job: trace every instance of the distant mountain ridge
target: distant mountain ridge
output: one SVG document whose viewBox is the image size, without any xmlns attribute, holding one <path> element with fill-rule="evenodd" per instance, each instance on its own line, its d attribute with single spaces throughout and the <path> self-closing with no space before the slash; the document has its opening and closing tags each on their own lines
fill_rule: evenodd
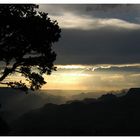
<svg viewBox="0 0 140 140">
<path fill-rule="evenodd" d="M 140 135 L 140 112 L 139 108 L 140 104 L 140 96 L 138 96 L 140 93 L 140 88 L 131 88 L 125 96 L 117 97 L 111 94 L 107 94 L 97 99 L 85 99 L 82 101 L 75 101 L 60 105 L 51 104 L 47 104 L 43 107 L 39 109 L 33 110 L 25 114 L 13 123 L 12 122 L 13 130 L 9 135 L 34 135 L 57 136 L 88 136 L 86 135 L 93 136 L 128 136 Z M 131 94 L 131 99 L 130 97 Z"/>
<path fill-rule="evenodd" d="M 0 116 L 2 116 L 7 122 L 11 122 L 12 121 L 23 114 L 33 109 L 35 109 L 39 108 L 48 103 L 52 103 L 59 104 L 65 103 L 65 101 L 64 97 L 59 96 L 49 95 L 47 93 L 43 93 L 38 91 L 39 92 L 35 92 L 27 94 L 26 94 L 20 90 L 16 90 L 11 88 L 0 88 L 0 107 L 1 105 L 0 112 Z"/>
<path fill-rule="evenodd" d="M 140 88 L 133 88 L 129 89 L 129 91 L 127 92 L 127 96 L 135 95 L 137 95 L 135 94 L 140 95 Z"/>
</svg>

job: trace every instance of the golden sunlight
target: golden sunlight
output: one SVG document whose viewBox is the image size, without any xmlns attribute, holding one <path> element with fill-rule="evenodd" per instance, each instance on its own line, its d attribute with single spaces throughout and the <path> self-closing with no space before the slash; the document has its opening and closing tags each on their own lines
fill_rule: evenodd
<svg viewBox="0 0 140 140">
<path fill-rule="evenodd" d="M 128 72 L 130 71 L 122 71 L 120 70 L 126 68 L 129 70 L 129 68 L 138 67 L 140 67 L 140 64 L 136 64 L 118 65 L 109 65 L 105 64 L 107 65 L 93 65 L 95 66 L 89 65 L 57 65 L 57 71 L 53 71 L 51 75 L 47 75 L 45 74 L 43 75 L 47 84 L 46 84 L 41 88 L 44 89 L 49 89 L 54 90 L 52 89 L 63 90 L 104 90 L 108 91 L 113 90 L 118 90 L 126 88 L 135 87 L 139 86 L 140 80 L 140 74 L 132 71 Z M 25 78 L 22 77 L 22 76 L 18 74 L 13 76 L 12 75 L 5 79 L 5 82 L 10 81 L 16 81 L 20 79 L 23 81 L 21 82 L 26 82 Z"/>
<path fill-rule="evenodd" d="M 47 82 L 48 83 L 41 88 L 44 89 L 52 89 L 71 90 L 104 90 L 108 91 L 113 90 L 119 90 L 125 88 L 129 88 L 134 86 L 138 86 L 140 81 L 140 77 L 138 74 L 134 81 L 132 81 L 132 75 L 133 77 L 136 73 L 124 71 L 120 71 L 120 68 L 127 68 L 137 66 L 137 64 L 130 65 L 126 64 L 128 65 L 97 65 L 93 66 L 89 65 L 58 65 L 57 67 L 57 71 L 52 73 L 50 76 L 46 75 L 44 75 L 44 77 Z M 117 71 L 112 69 L 114 67 L 119 69 Z M 138 67 L 140 66 L 139 64 Z"/>
<path fill-rule="evenodd" d="M 47 81 L 49 82 L 45 85 L 44 85 L 42 89 L 55 89 L 70 90 L 70 89 L 72 90 L 76 90 L 80 89 L 85 90 L 85 86 L 81 86 L 84 80 L 91 76 L 90 74 L 82 73 L 80 72 L 82 71 L 79 71 L 75 72 L 57 72 L 57 73 L 55 72 L 51 74 L 53 75 L 49 76 L 45 75 L 46 82 Z"/>
</svg>

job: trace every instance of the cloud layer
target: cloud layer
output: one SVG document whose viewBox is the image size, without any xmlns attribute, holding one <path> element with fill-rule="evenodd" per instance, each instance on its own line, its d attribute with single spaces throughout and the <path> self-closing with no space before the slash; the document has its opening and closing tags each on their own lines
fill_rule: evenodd
<svg viewBox="0 0 140 140">
<path fill-rule="evenodd" d="M 58 55 L 55 63 L 58 64 L 85 64 L 83 65 L 90 64 L 117 64 L 140 63 L 140 38 L 139 40 L 140 32 L 140 5 L 138 4 L 131 5 L 119 4 L 114 5 L 104 4 L 89 4 L 85 5 L 73 4 L 69 5 L 67 4 L 62 5 L 40 5 L 40 10 L 48 12 L 51 18 L 58 20 L 58 23 L 62 29 L 62 36 L 59 42 L 53 45 Z"/>
<path fill-rule="evenodd" d="M 115 28 L 115 29 L 111 28 L 105 28 L 93 30 L 87 31 L 89 30 L 78 30 L 66 29 L 62 31 L 62 37 L 59 42 L 55 45 L 55 49 L 58 55 L 57 57 L 56 64 L 112 64 L 139 63 L 140 61 L 140 40 L 139 38 L 140 34 L 140 30 L 131 30 Z"/>
<path fill-rule="evenodd" d="M 69 13 L 65 13 L 61 16 L 52 16 L 53 19 L 57 19 L 57 21 L 58 21 L 61 28 L 63 29 L 67 28 L 65 29 L 74 29 L 89 30 L 102 28 L 107 27 L 117 28 L 128 29 L 132 30 L 135 29 L 140 29 L 140 25 L 135 23 L 133 23 L 123 20 L 115 18 L 98 18 L 96 17 L 92 18 L 89 16 L 84 16 L 76 15 Z"/>
</svg>

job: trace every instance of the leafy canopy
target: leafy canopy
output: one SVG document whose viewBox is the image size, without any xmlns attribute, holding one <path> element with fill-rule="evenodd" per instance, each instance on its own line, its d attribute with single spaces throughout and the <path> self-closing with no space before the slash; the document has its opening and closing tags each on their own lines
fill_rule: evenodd
<svg viewBox="0 0 140 140">
<path fill-rule="evenodd" d="M 61 30 L 58 25 L 57 21 L 53 21 L 48 18 L 48 14 L 43 12 L 39 12 L 36 10 L 40 7 L 37 5 L 30 4 L 20 5 L 11 4 L 9 5 L 0 5 L 0 59 L 1 67 L 0 80 L 0 84 L 5 84 L 13 88 L 17 88 L 28 92 L 28 89 L 35 90 L 39 89 L 43 85 L 46 83 L 43 77 L 43 73 L 51 74 L 52 70 L 56 70 L 53 64 L 56 58 L 56 53 L 52 49 L 52 45 L 59 40 L 60 36 Z M 27 80 L 14 81 L 4 82 L 7 77 L 11 75 L 18 73 Z"/>
</svg>

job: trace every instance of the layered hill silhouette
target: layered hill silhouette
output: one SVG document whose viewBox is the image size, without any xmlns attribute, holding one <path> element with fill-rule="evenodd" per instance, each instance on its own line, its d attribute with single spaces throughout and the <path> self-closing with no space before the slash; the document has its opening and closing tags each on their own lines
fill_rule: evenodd
<svg viewBox="0 0 140 140">
<path fill-rule="evenodd" d="M 41 108 L 33 110 L 25 114 L 11 124 L 12 128 L 10 135 L 34 135 L 57 136 L 129 136 L 140 135 L 140 108 L 139 110 L 140 104 L 140 88 L 133 88 L 128 91 L 126 95 L 119 97 L 114 96 L 116 95 L 110 94 L 103 95 L 97 99 L 85 99 L 81 101 L 72 101 L 65 104 L 60 105 L 52 104 L 47 104 Z"/>
<path fill-rule="evenodd" d="M 40 91 L 32 93 L 26 95 L 25 93 L 18 90 L 16 90 L 9 88 L 0 88 L 0 106 L 1 104 L 0 112 L 0 116 L 2 116 L 8 123 L 12 121 L 20 116 L 25 113 L 30 111 L 30 110 L 39 108 L 43 106 L 48 103 L 60 104 L 65 103 L 65 98 L 61 96 L 58 96 L 50 94 L 45 92 L 45 93 Z"/>
</svg>

